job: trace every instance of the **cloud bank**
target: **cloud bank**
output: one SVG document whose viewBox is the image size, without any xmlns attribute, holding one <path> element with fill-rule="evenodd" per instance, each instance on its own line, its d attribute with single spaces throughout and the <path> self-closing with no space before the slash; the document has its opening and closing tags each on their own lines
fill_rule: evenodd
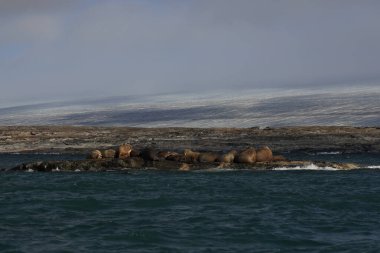
<svg viewBox="0 0 380 253">
<path fill-rule="evenodd" d="M 192 91 L 200 93 L 229 88 L 233 89 L 309 87 L 317 88 L 332 84 L 343 86 L 365 83 L 377 85 L 380 77 L 380 2 L 367 0 L 359 1 L 343 0 L 321 1 L 290 0 L 284 1 L 253 0 L 157 1 L 142 0 L 137 1 L 63 1 L 33 0 L 0 0 L 0 101 L 45 99 L 56 100 L 84 97 L 118 95 L 149 94 Z"/>
</svg>

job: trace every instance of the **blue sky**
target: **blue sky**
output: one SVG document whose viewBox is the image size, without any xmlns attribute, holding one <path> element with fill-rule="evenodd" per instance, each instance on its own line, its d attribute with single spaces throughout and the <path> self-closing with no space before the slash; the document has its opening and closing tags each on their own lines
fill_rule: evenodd
<svg viewBox="0 0 380 253">
<path fill-rule="evenodd" d="M 199 92 L 199 94 L 222 89 L 256 89 L 273 87 L 282 89 L 339 86 L 379 85 L 380 75 L 380 1 L 360 0 L 331 0 L 327 1 L 289 0 L 278 1 L 262 0 L 258 1 L 252 0 L 144 1 L 34 0 L 0 0 L 0 99 L 2 103 L 18 101 L 51 100 L 62 100 L 74 98 L 142 94 Z"/>
</svg>

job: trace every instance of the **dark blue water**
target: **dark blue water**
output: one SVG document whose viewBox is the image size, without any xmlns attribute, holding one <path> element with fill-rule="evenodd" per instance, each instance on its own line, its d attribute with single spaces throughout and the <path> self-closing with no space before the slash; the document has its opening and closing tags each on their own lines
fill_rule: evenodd
<svg viewBox="0 0 380 253">
<path fill-rule="evenodd" d="M 0 252 L 218 252 L 380 252 L 380 170 L 358 170 L 354 171 L 273 171 L 175 172 L 139 171 L 120 173 L 0 173 Z"/>
</svg>

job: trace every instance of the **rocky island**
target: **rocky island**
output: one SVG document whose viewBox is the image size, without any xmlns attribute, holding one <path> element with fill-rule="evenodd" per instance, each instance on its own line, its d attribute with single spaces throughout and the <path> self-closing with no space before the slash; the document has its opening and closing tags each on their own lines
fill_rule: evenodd
<svg viewBox="0 0 380 253">
<path fill-rule="evenodd" d="M 311 165 L 336 169 L 357 169 L 358 165 L 347 163 L 337 163 L 321 161 L 290 161 L 284 157 L 288 152 L 307 151 L 336 151 L 348 153 L 361 153 L 365 152 L 380 153 L 380 128 L 339 127 L 298 127 L 276 128 L 146 128 L 111 127 L 38 126 L 24 127 L 0 127 L 0 153 L 29 152 L 33 153 L 40 152 L 47 153 L 51 152 L 83 154 L 83 160 L 73 161 L 44 161 L 22 164 L 12 169 L 28 171 L 102 171 L 149 168 L 172 170 L 191 170 L 224 168 L 235 169 L 254 169 L 259 170 L 283 167 L 303 167 Z M 119 143 L 129 143 L 120 146 Z M 85 159 L 88 153 L 91 156 Z"/>
</svg>

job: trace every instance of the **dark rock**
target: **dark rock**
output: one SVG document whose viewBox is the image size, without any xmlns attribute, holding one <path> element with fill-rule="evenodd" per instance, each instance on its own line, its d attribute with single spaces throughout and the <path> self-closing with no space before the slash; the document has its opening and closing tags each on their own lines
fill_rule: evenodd
<svg viewBox="0 0 380 253">
<path fill-rule="evenodd" d="M 160 159 L 157 154 L 158 154 L 158 151 L 156 149 L 152 148 L 146 148 L 142 150 L 140 156 L 146 161 L 159 161 Z"/>
<path fill-rule="evenodd" d="M 217 169 L 225 167 L 234 169 L 268 170 L 280 167 L 305 167 L 313 164 L 320 167 L 329 167 L 341 170 L 350 170 L 359 168 L 357 164 L 345 163 L 321 162 L 299 161 L 258 162 L 254 164 L 244 163 L 236 163 L 226 164 L 222 163 L 218 165 L 214 163 L 184 163 L 183 161 L 155 160 L 144 161 L 141 157 L 131 157 L 126 159 L 98 160 L 64 161 L 51 161 L 37 162 L 19 165 L 11 169 L 11 171 L 33 171 L 50 172 L 81 171 L 97 172 L 98 171 L 116 171 L 130 169 L 154 168 L 160 170 L 202 170 Z"/>
<path fill-rule="evenodd" d="M 140 150 L 134 149 L 133 149 L 130 154 L 130 157 L 139 157 L 141 154 Z"/>
</svg>

